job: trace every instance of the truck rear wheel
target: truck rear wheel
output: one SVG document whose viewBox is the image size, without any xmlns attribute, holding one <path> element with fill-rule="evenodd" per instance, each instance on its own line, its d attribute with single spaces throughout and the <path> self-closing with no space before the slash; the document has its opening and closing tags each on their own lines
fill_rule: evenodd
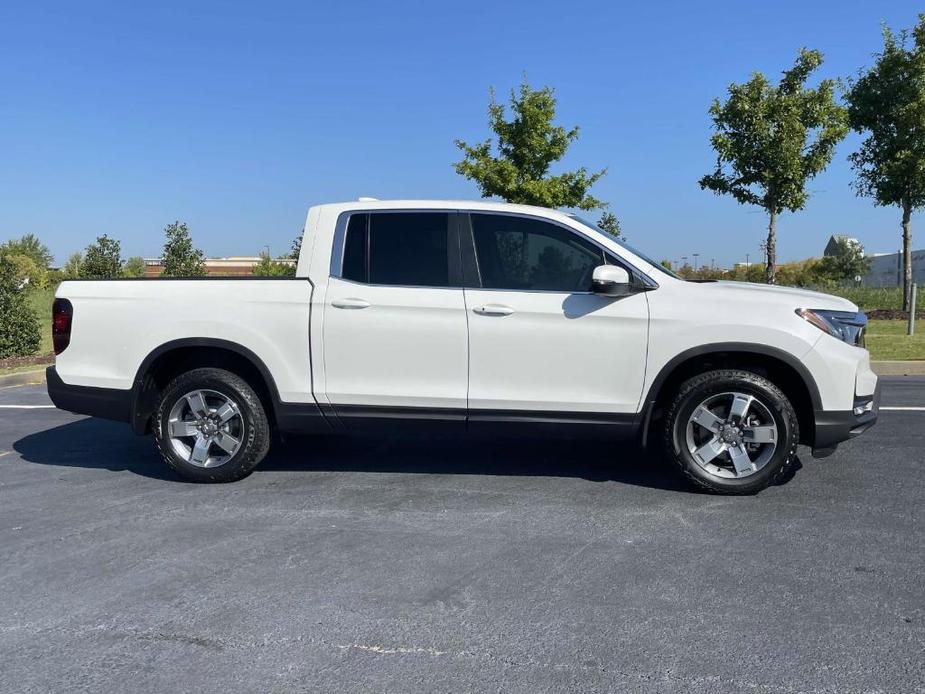
<svg viewBox="0 0 925 694">
<path fill-rule="evenodd" d="M 258 396 L 246 381 L 231 372 L 215 368 L 200 368 L 182 374 L 172 381 L 164 391 L 157 409 L 154 430 L 158 450 L 167 465 L 185 479 L 201 482 L 232 482 L 247 476 L 264 458 L 269 448 L 270 430 L 266 414 Z"/>
<path fill-rule="evenodd" d="M 713 492 L 729 494 L 752 494 L 782 480 L 795 459 L 799 435 L 797 415 L 785 394 L 767 379 L 748 371 L 731 369 L 711 371 L 696 376 L 683 383 L 668 411 L 665 423 L 664 438 L 667 453 L 686 477 L 697 485 Z"/>
</svg>

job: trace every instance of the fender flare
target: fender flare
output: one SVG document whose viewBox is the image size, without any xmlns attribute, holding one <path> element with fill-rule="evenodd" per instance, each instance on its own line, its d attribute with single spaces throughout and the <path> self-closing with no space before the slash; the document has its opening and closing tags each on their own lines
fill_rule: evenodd
<svg viewBox="0 0 925 694">
<path fill-rule="evenodd" d="M 814 412 L 822 409 L 822 401 L 816 381 L 803 363 L 792 354 L 781 349 L 762 344 L 739 342 L 722 342 L 701 345 L 688 349 L 676 355 L 661 368 L 642 400 L 641 442 L 645 447 L 654 406 L 666 381 L 679 365 L 692 358 L 722 353 L 759 355 L 774 358 L 788 365 L 799 375 L 809 394 Z"/>
<path fill-rule="evenodd" d="M 178 349 L 189 348 L 214 348 L 232 352 L 244 358 L 258 371 L 269 392 L 272 406 L 275 415 L 279 409 L 280 399 L 278 389 L 271 373 L 262 360 L 251 350 L 237 343 L 217 338 L 181 338 L 161 344 L 149 353 L 141 363 L 136 373 L 132 388 L 131 424 L 136 433 L 144 433 L 147 420 L 150 413 L 146 414 L 146 404 L 143 400 L 146 392 L 146 379 L 155 360 L 167 353 Z"/>
</svg>

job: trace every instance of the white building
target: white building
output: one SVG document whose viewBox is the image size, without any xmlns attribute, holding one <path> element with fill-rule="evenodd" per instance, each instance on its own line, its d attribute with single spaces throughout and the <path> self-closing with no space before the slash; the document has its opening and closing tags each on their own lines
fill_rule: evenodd
<svg viewBox="0 0 925 694">
<path fill-rule="evenodd" d="M 869 273 L 862 278 L 861 285 L 871 287 L 897 287 L 902 286 L 903 272 L 901 252 L 891 253 L 867 254 L 871 262 Z M 921 287 L 925 287 L 925 249 L 912 251 L 912 259 L 913 281 Z"/>
</svg>

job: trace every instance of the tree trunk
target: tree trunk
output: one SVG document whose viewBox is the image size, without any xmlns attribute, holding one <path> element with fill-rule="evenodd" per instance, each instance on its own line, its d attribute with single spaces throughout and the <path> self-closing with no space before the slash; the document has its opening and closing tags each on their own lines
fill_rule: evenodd
<svg viewBox="0 0 925 694">
<path fill-rule="evenodd" d="M 911 229 L 911 217 L 912 207 L 910 203 L 904 200 L 902 204 L 903 214 L 902 220 L 903 236 L 903 310 L 908 311 L 913 310 L 911 306 L 912 282 L 913 275 L 912 270 Z"/>
<path fill-rule="evenodd" d="M 766 245 L 767 258 L 766 273 L 766 282 L 769 284 L 775 284 L 776 280 L 775 276 L 776 256 L 776 224 L 777 212 L 771 209 L 769 216 L 768 235 Z"/>
</svg>

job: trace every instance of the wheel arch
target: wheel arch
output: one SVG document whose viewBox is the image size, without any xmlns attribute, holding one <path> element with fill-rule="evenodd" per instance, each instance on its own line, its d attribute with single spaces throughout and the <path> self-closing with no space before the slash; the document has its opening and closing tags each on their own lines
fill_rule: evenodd
<svg viewBox="0 0 925 694">
<path fill-rule="evenodd" d="M 253 351 L 235 342 L 214 338 L 184 338 L 167 342 L 152 350 L 144 359 L 138 369 L 134 380 L 131 419 L 133 430 L 141 434 L 149 432 L 151 418 L 157 406 L 160 393 L 167 383 L 182 372 L 201 367 L 223 368 L 236 374 L 247 381 L 261 399 L 271 424 L 275 424 L 280 401 L 278 389 L 271 373 L 264 363 Z"/>
<path fill-rule="evenodd" d="M 803 363 L 793 355 L 778 348 L 759 344 L 729 342 L 698 346 L 680 353 L 666 363 L 653 380 L 643 400 L 641 435 L 643 445 L 647 445 L 652 420 L 658 418 L 668 399 L 683 381 L 697 374 L 720 368 L 741 368 L 765 377 L 782 389 L 795 408 L 799 423 L 802 443 L 812 444 L 815 430 L 814 411 L 822 409 L 821 398 L 816 381 Z"/>
</svg>

